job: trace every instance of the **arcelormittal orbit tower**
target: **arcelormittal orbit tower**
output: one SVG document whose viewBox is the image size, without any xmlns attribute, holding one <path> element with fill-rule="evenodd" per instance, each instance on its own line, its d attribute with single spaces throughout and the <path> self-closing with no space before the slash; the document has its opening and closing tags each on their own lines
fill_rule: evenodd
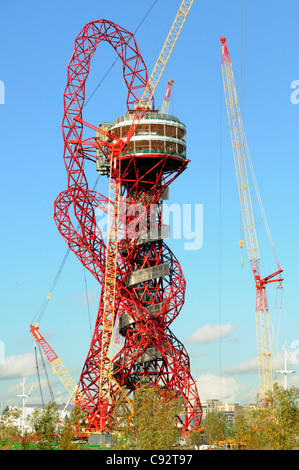
<svg viewBox="0 0 299 470">
<path fill-rule="evenodd" d="M 186 433 L 200 424 L 201 408 L 196 385 L 190 373 L 189 357 L 183 345 L 170 330 L 171 323 L 181 311 L 185 296 L 185 279 L 179 262 L 164 241 L 169 235 L 169 226 L 163 223 L 163 200 L 168 198 L 169 185 L 187 168 L 186 154 L 186 126 L 177 118 L 168 114 L 161 114 L 155 107 L 152 95 L 145 105 L 141 98 L 148 83 L 147 71 L 133 35 L 119 26 L 107 20 L 99 20 L 86 25 L 76 39 L 73 54 L 68 66 L 67 84 L 64 95 L 64 114 L 62 127 L 64 140 L 64 160 L 67 173 L 67 188 L 55 200 L 55 221 L 60 232 L 73 252 L 98 281 L 101 289 L 99 308 L 92 340 L 79 382 L 80 393 L 84 396 L 84 408 L 87 413 L 90 430 L 109 430 L 109 422 L 121 387 L 129 396 L 143 382 L 174 392 L 183 399 L 184 409 L 181 418 L 183 428 Z M 85 84 L 89 71 L 91 58 L 101 40 L 110 43 L 122 61 L 123 78 L 128 89 L 126 114 L 110 122 L 102 122 L 98 127 L 84 122 L 82 114 L 85 98 Z M 100 175 L 108 175 L 110 183 L 110 196 L 104 196 L 89 188 L 83 166 L 94 163 Z M 107 214 L 108 224 L 107 240 L 99 230 L 96 219 L 97 207 Z M 83 136 L 83 131 L 91 133 L 90 137 Z"/>
</svg>

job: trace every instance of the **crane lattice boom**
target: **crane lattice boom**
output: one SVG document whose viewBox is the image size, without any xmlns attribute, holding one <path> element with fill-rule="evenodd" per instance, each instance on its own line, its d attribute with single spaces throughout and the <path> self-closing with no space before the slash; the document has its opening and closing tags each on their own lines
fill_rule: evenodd
<svg viewBox="0 0 299 470">
<path fill-rule="evenodd" d="M 78 388 L 78 386 L 75 382 L 66 368 L 60 359 L 54 351 L 50 346 L 42 335 L 39 330 L 39 324 L 34 325 L 30 325 L 30 331 L 33 336 L 35 341 L 39 343 L 42 349 L 45 354 L 53 369 L 53 373 L 56 373 L 69 393 L 72 397 L 74 402 L 79 406 L 83 408 L 86 403 L 84 397 Z"/>
<path fill-rule="evenodd" d="M 260 402 L 264 403 L 269 393 L 272 393 L 273 385 L 272 358 L 272 350 L 270 328 L 270 314 L 266 291 L 266 284 L 273 282 L 277 282 L 281 283 L 283 279 L 277 277 L 282 271 L 279 266 L 272 239 L 262 205 L 259 192 L 257 194 L 267 232 L 275 257 L 279 269 L 274 273 L 262 279 L 260 257 L 255 223 L 247 172 L 246 159 L 252 168 L 252 163 L 250 157 L 242 119 L 238 104 L 237 94 L 235 85 L 231 59 L 227 47 L 226 38 L 221 37 L 220 41 L 222 45 L 221 54 L 221 64 L 226 103 L 232 145 L 242 216 L 249 261 L 254 275 L 256 290 L 256 316 L 257 346 L 259 377 Z M 257 190 L 256 181 L 254 176 L 254 182 Z"/>
<path fill-rule="evenodd" d="M 146 106 L 152 97 L 161 77 L 170 56 L 184 24 L 192 5 L 194 0 L 183 0 L 164 44 L 160 54 L 149 79 L 148 84 L 143 93 L 139 102 L 139 106 Z"/>
</svg>

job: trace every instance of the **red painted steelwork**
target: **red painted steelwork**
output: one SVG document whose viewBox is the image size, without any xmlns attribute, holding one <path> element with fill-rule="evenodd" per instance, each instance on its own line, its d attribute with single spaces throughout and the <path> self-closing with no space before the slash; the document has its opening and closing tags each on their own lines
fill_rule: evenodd
<svg viewBox="0 0 299 470">
<path fill-rule="evenodd" d="M 96 149 L 100 149 L 112 167 L 112 178 L 120 184 L 122 201 L 119 218 L 119 234 L 116 278 L 115 322 L 122 325 L 120 333 L 123 339 L 124 345 L 114 358 L 112 372 L 116 381 L 130 393 L 144 380 L 156 387 L 161 385 L 164 389 L 174 391 L 184 399 L 185 407 L 183 425 L 185 432 L 199 425 L 202 413 L 196 385 L 190 374 L 189 357 L 184 347 L 168 328 L 181 309 L 185 295 L 185 280 L 179 262 L 161 238 L 140 244 L 134 233 L 141 224 L 147 231 L 153 224 L 158 230 L 162 223 L 162 206 L 161 197 L 167 186 L 185 170 L 189 161 L 168 154 L 138 155 L 126 153 L 125 148 L 143 116 L 155 108 L 152 98 L 148 108 L 139 109 L 138 103 L 148 80 L 147 71 L 133 35 L 115 24 L 104 19 L 86 25 L 76 39 L 73 54 L 68 66 L 67 84 L 64 95 L 63 137 L 64 141 L 64 160 L 67 172 L 68 187 L 56 198 L 54 218 L 59 231 L 83 265 L 91 272 L 102 287 L 98 313 L 90 348 L 81 375 L 79 385 L 88 405 L 89 429 L 95 431 L 109 429 L 109 423 L 119 392 L 118 387 L 112 382 L 110 403 L 101 403 L 99 391 L 99 366 L 101 359 L 106 246 L 96 222 L 95 211 L 98 206 L 107 214 L 108 198 L 89 189 L 84 170 L 85 161 L 96 161 Z M 89 71 L 91 57 L 100 41 L 109 42 L 122 60 L 123 77 L 128 88 L 127 107 L 134 115 L 127 137 L 120 139 L 83 121 L 82 113 L 85 97 L 85 84 Z M 128 281 L 133 272 L 147 268 L 156 268 L 167 262 L 168 274 L 130 285 Z M 102 137 L 83 138 L 83 129 L 89 128 L 99 131 Z M 143 206 L 142 214 L 133 210 L 137 204 Z M 73 226 L 71 215 L 78 227 Z"/>
<path fill-rule="evenodd" d="M 59 358 L 47 342 L 39 332 L 39 328 L 36 324 L 36 326 L 30 325 L 30 331 L 35 339 L 41 346 L 46 356 L 50 363 L 51 363 Z"/>
</svg>

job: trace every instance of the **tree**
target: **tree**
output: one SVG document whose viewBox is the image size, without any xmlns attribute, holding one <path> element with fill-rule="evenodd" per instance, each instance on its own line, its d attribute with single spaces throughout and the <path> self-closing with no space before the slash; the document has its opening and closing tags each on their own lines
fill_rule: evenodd
<svg viewBox="0 0 299 470">
<path fill-rule="evenodd" d="M 115 410 L 114 419 L 114 429 L 118 434 L 118 448 L 128 449 L 133 448 L 140 450 L 158 450 L 169 449 L 178 442 L 179 436 L 178 417 L 182 412 L 182 401 L 174 393 L 166 392 L 162 389 L 158 389 L 147 384 L 143 384 L 134 391 L 134 395 L 132 402 L 134 410 L 134 414 L 131 419 L 129 428 L 127 425 L 129 418 L 129 410 L 125 403 L 124 398 L 121 397 Z"/>
<path fill-rule="evenodd" d="M 61 426 L 59 422 L 59 405 L 54 402 L 50 401 L 45 408 L 42 409 L 36 408 L 29 418 L 29 422 L 38 438 L 38 447 L 43 450 L 50 449 L 56 443 Z"/>
<path fill-rule="evenodd" d="M 293 449 L 298 448 L 299 428 L 299 409 L 298 405 L 299 393 L 299 388 L 293 387 L 286 390 L 276 384 L 274 387 L 274 422 L 279 432 L 278 432 L 275 444 L 277 449 Z"/>
<path fill-rule="evenodd" d="M 201 427 L 198 427 L 191 432 L 188 438 L 188 445 L 192 447 L 193 448 L 197 448 L 204 443 L 204 426 L 199 426 Z"/>
<path fill-rule="evenodd" d="M 235 424 L 236 438 L 237 442 L 249 450 L 287 450 L 298 449 L 299 424 L 299 410 L 298 405 L 299 389 L 292 386 L 289 390 L 285 390 L 274 383 L 273 395 L 267 397 L 267 406 L 260 408 L 258 399 L 256 406 L 252 409 L 237 415 Z"/>
<path fill-rule="evenodd" d="M 54 402 L 49 402 L 45 408 L 35 408 L 33 412 L 27 420 L 27 424 L 30 426 L 31 430 L 20 431 L 20 426 L 16 424 L 21 415 L 21 410 L 17 409 L 6 410 L 1 416 L 0 429 L 0 435 L 1 445 L 6 449 L 27 450 L 31 449 L 48 450 L 55 448 L 62 450 L 77 450 L 86 447 L 77 440 L 77 435 L 81 433 L 85 422 L 85 415 L 79 407 L 75 406 L 62 422 L 59 415 L 59 405 Z"/>
<path fill-rule="evenodd" d="M 235 418 L 235 422 L 234 426 L 235 430 L 236 448 L 237 449 L 241 449 L 246 446 L 246 444 L 250 438 L 250 429 L 253 424 L 250 423 L 250 421 L 251 415 L 249 410 L 241 408 L 237 412 Z"/>
<path fill-rule="evenodd" d="M 225 440 L 225 433 L 226 425 L 221 414 L 214 411 L 210 411 L 206 416 L 204 422 L 204 434 L 206 442 L 210 445 L 217 446 L 219 441 Z"/>
<path fill-rule="evenodd" d="M 0 429 L 0 436 L 1 440 L 9 439 L 13 439 L 19 437 L 20 431 L 19 426 L 17 422 L 21 416 L 21 410 L 17 408 L 6 408 L 1 416 Z"/>
<path fill-rule="evenodd" d="M 82 431 L 82 428 L 85 423 L 85 415 L 79 407 L 75 406 L 71 411 L 69 416 L 66 416 L 65 420 L 61 428 L 60 440 L 58 446 L 60 450 L 79 450 L 82 446 L 75 440 L 76 436 Z"/>
</svg>

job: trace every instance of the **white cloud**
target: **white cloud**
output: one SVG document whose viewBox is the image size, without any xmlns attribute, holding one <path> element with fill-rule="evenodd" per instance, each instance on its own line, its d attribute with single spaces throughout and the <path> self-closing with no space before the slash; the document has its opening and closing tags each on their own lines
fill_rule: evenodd
<svg viewBox="0 0 299 470">
<path fill-rule="evenodd" d="M 5 390 L 1 392 L 1 399 L 5 404 L 5 406 L 10 405 L 14 406 L 22 404 L 22 399 L 18 396 L 23 393 L 22 383 L 22 379 L 20 376 L 19 379 L 12 385 Z M 35 405 L 42 402 L 39 384 L 36 376 L 34 381 L 25 380 L 25 395 L 29 394 L 26 401 L 27 405 Z M 65 403 L 69 400 L 69 395 L 67 391 L 63 386 L 61 382 L 56 375 L 50 376 L 51 388 L 54 395 L 54 399 L 56 403 Z M 44 403 L 48 403 L 48 401 L 52 400 L 52 396 L 50 393 L 48 385 L 48 379 L 44 378 L 40 378 L 40 383 Z"/>
<path fill-rule="evenodd" d="M 10 405 L 15 406 L 22 403 L 22 398 L 17 396 L 23 393 L 22 381 L 21 376 L 18 381 L 11 386 L 5 391 L 1 392 L 1 399 L 5 404 L 5 406 Z M 28 404 L 32 396 L 36 396 L 36 390 L 38 389 L 38 385 L 34 382 L 30 382 L 26 380 L 24 390 L 26 395 L 30 393 L 28 400 Z M 37 401 L 35 397 L 35 403 Z"/>
<path fill-rule="evenodd" d="M 258 360 L 257 356 L 247 361 L 244 361 L 230 367 L 225 368 L 221 371 L 225 374 L 230 375 L 240 374 L 241 375 L 251 373 L 258 373 Z M 272 356 L 272 365 L 273 373 L 278 370 L 284 369 L 284 356 L 283 351 L 279 353 Z"/>
<path fill-rule="evenodd" d="M 254 401 L 257 392 L 256 388 L 250 387 L 246 385 L 239 383 L 235 378 L 231 377 L 216 376 L 216 375 L 208 373 L 209 374 L 202 374 L 196 382 L 200 398 L 202 403 L 208 399 L 218 399 L 225 403 L 237 403 L 241 404 L 247 402 Z"/>
<path fill-rule="evenodd" d="M 256 373 L 258 372 L 258 363 L 257 358 L 254 358 L 247 361 L 244 361 L 234 366 L 227 368 L 223 369 L 223 373 L 230 375 L 239 374 L 245 374 L 253 372 Z"/>
<path fill-rule="evenodd" d="M 18 397 L 22 392 L 22 388 L 21 383 L 24 376 L 26 378 L 25 389 L 25 393 L 28 393 L 33 383 L 29 381 L 33 379 L 34 385 L 28 400 L 28 404 L 35 403 L 33 404 L 40 403 L 41 399 L 36 367 L 35 357 L 34 353 L 27 352 L 19 355 L 12 355 L 6 358 L 4 364 L 0 364 L 0 378 L 2 390 L 1 391 L 1 400 L 5 401 L 6 405 L 14 405 L 18 403 L 20 399 Z M 52 375 L 52 368 L 48 363 L 45 359 L 45 364 L 47 368 L 48 375 L 55 399 L 56 403 L 65 402 L 68 400 L 69 396 L 68 392 L 63 386 L 57 374 Z M 45 377 L 44 370 L 40 363 L 40 382 L 44 399 L 46 402 L 51 399 L 48 383 L 48 378 Z M 10 380 L 16 382 L 5 390 L 5 383 Z"/>
<path fill-rule="evenodd" d="M 32 376 L 36 374 L 35 357 L 33 353 L 27 352 L 28 353 L 17 355 L 13 355 L 4 358 L 4 363 L 0 365 L 0 380 L 8 379 L 17 378 L 25 376 Z"/>
<path fill-rule="evenodd" d="M 195 331 L 187 340 L 187 344 L 204 343 L 209 343 L 219 338 L 223 337 L 227 337 L 237 329 L 230 323 L 223 325 L 215 325 L 207 324 L 200 328 Z"/>
</svg>

